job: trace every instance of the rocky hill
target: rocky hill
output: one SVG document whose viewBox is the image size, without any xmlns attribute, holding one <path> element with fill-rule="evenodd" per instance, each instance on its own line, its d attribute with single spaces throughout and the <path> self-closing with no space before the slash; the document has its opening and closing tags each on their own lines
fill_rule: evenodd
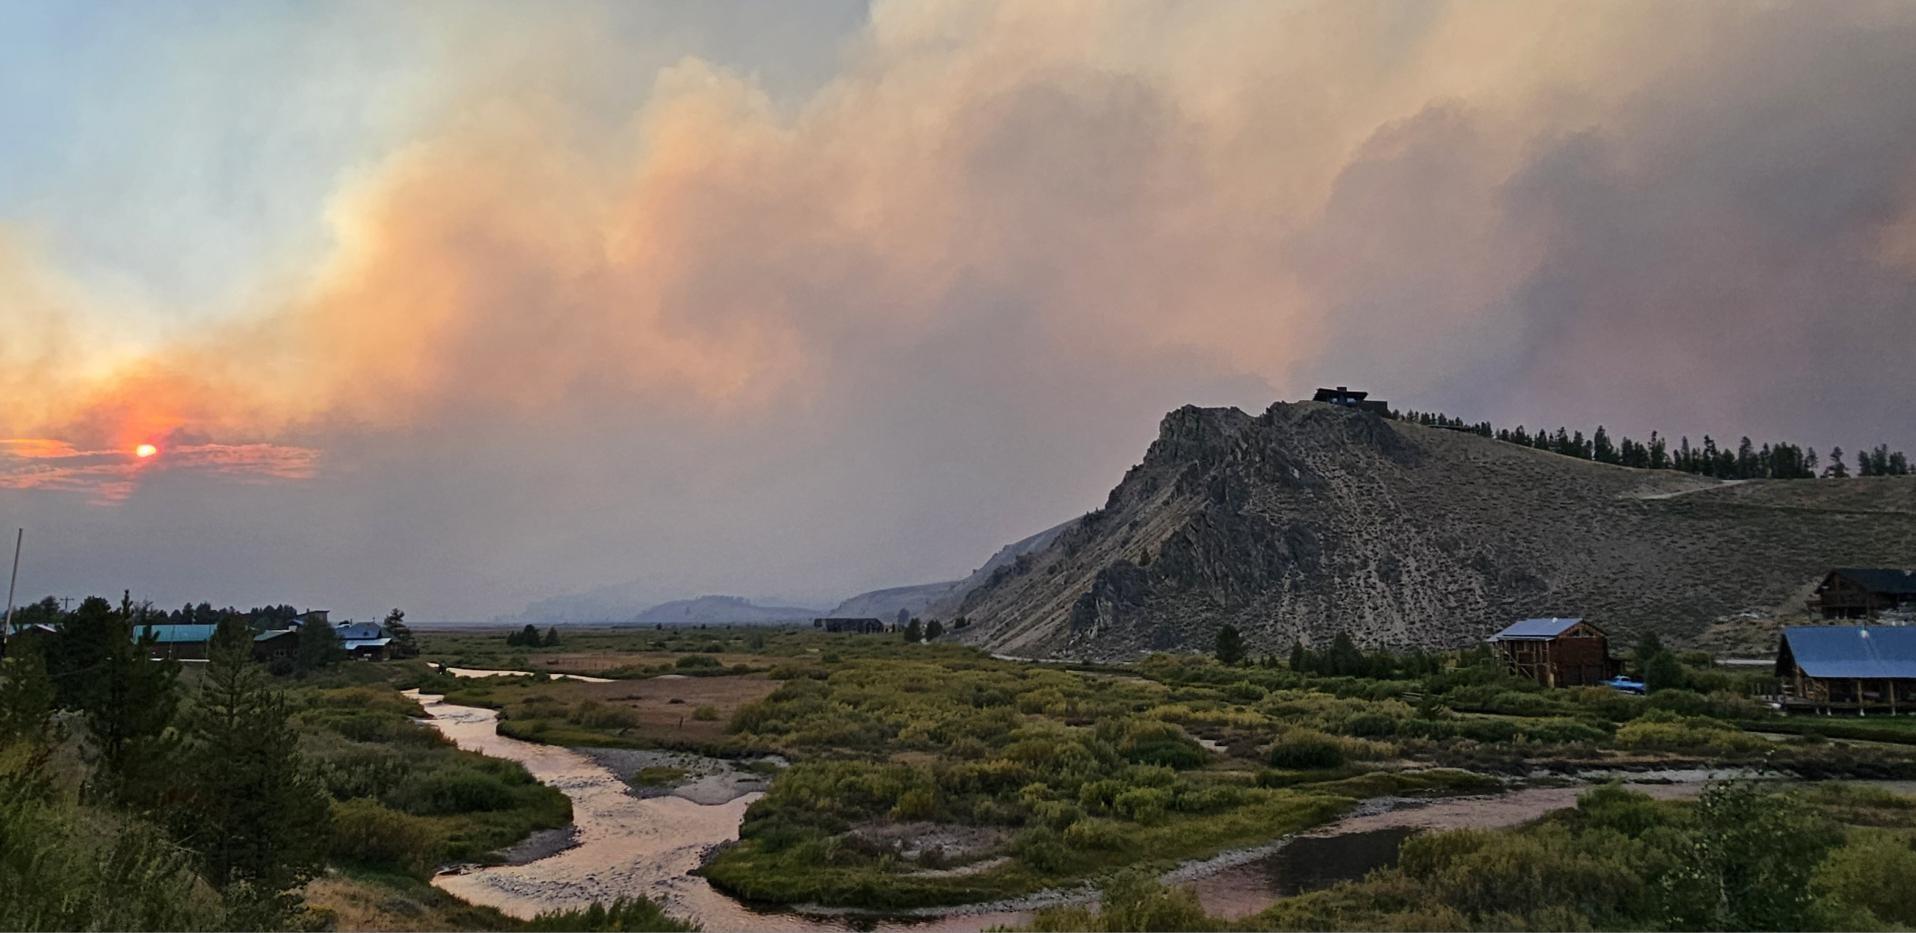
<svg viewBox="0 0 1916 933">
<path fill-rule="evenodd" d="M 1002 547 L 971 574 L 960 580 L 888 588 L 859 594 L 843 601 L 827 614 L 838 617 L 874 617 L 890 620 L 902 608 L 912 616 L 949 617 L 956 615 L 964 597 L 1021 555 L 1047 547 L 1071 523 L 1066 522 Z"/>
<path fill-rule="evenodd" d="M 1183 408 L 1167 415 L 1143 462 L 1129 471 L 1101 509 L 1067 525 L 1046 544 L 1003 565 L 952 608 L 972 621 L 963 638 L 1016 655 L 1109 658 L 1163 648 L 1207 648 L 1222 624 L 1236 625 L 1258 651 L 1283 651 L 1297 638 L 1319 645 L 1341 630 L 1368 646 L 1455 646 L 1481 639 L 1514 618 L 1579 614 L 1625 639 L 1650 628 L 1677 642 L 1728 649 L 1764 649 L 1765 625 L 1799 605 L 1810 584 L 1830 565 L 1916 565 L 1916 477 L 1728 482 L 1675 472 L 1638 470 L 1575 459 L 1457 431 L 1430 428 L 1318 403 L 1279 403 L 1255 418 L 1237 409 Z"/>
</svg>

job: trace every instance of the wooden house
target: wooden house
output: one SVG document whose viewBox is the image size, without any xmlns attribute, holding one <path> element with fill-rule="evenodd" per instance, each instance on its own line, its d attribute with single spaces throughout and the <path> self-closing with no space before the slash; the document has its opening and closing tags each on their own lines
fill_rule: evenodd
<svg viewBox="0 0 1916 933">
<path fill-rule="evenodd" d="M 368 639 L 343 639 L 341 644 L 343 649 L 350 657 L 361 660 L 384 661 L 388 656 L 391 640 L 390 636 Z"/>
<path fill-rule="evenodd" d="M 1334 389 L 1328 388 L 1317 388 L 1312 401 L 1347 407 L 1382 415 L 1389 415 L 1389 407 L 1387 402 L 1380 400 L 1368 400 L 1368 392 L 1350 389 L 1346 386 L 1338 386 Z"/>
<path fill-rule="evenodd" d="M 1511 672 L 1550 687 L 1599 685 L 1617 673 L 1618 665 L 1609 655 L 1607 637 L 1601 630 L 1579 618 L 1540 618 L 1518 621 L 1487 639 Z"/>
<path fill-rule="evenodd" d="M 291 660 L 297 653 L 299 633 L 295 628 L 263 631 L 254 636 L 252 654 L 255 660 L 268 663 L 281 660 Z"/>
<path fill-rule="evenodd" d="M 1785 709 L 1864 712 L 1876 710 L 1894 713 L 1916 710 L 1916 627 L 1834 625 L 1785 627 L 1780 640 L 1775 668 Z"/>
<path fill-rule="evenodd" d="M 134 626 L 132 636 L 136 642 L 143 642 L 150 635 L 149 656 L 155 659 L 165 658 L 200 661 L 209 658 L 210 642 L 219 626 L 210 624 L 159 624 L 155 625 Z"/>
<path fill-rule="evenodd" d="M 1916 570 L 1869 568 L 1838 568 L 1829 571 L 1818 585 L 1809 603 L 1810 610 L 1825 619 L 1874 619 L 1884 612 L 1901 610 L 1916 611 Z"/>
</svg>

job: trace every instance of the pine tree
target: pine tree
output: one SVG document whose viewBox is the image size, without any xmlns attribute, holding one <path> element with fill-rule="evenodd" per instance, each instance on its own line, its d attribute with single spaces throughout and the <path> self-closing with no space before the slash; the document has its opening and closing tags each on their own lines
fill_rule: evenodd
<svg viewBox="0 0 1916 933">
<path fill-rule="evenodd" d="M 1592 439 L 1592 446 L 1593 458 L 1599 462 L 1613 464 L 1619 463 L 1621 459 L 1617 449 L 1613 444 L 1604 427 L 1600 424 L 1596 429 Z"/>
<path fill-rule="evenodd" d="M 1323 668 L 1321 672 L 1334 676 L 1359 676 L 1365 671 L 1366 663 L 1363 654 L 1356 646 L 1347 632 L 1340 631 L 1334 638 L 1323 660 Z"/>
<path fill-rule="evenodd" d="M 920 620 L 912 617 L 903 630 L 903 639 L 908 643 L 917 643 L 923 640 L 924 630 Z"/>
<path fill-rule="evenodd" d="M 1295 641 L 1291 649 L 1288 660 L 1288 667 L 1295 672 L 1306 672 L 1310 665 L 1310 655 L 1301 641 Z"/>
<path fill-rule="evenodd" d="M 944 628 L 940 620 L 934 618 L 925 623 L 924 637 L 926 641 L 931 641 L 936 639 L 944 633 Z"/>
<path fill-rule="evenodd" d="M 104 629 L 110 633 L 100 665 L 87 676 L 98 684 L 81 708 L 100 750 L 100 770 L 96 776 L 97 788 L 112 798 L 134 805 L 156 801 L 169 778 L 176 748 L 175 738 L 170 732 L 178 702 L 177 681 L 180 667 L 176 660 L 152 658 L 154 639 L 144 624 L 135 629 L 135 620 L 142 620 L 144 609 L 135 609 L 129 595 L 124 596 L 120 609 L 109 616 Z"/>
<path fill-rule="evenodd" d="M 1848 478 L 1850 474 L 1846 465 L 1842 449 L 1838 446 L 1831 448 L 1829 455 L 1829 462 L 1823 473 L 1824 478 Z"/>
<path fill-rule="evenodd" d="M 1246 653 L 1246 648 L 1241 634 L 1234 626 L 1226 624 L 1219 629 L 1215 638 L 1215 657 L 1222 663 L 1229 666 L 1236 666 L 1244 660 Z"/>
<path fill-rule="evenodd" d="M 392 657 L 400 659 L 416 657 L 419 653 L 415 635 L 405 623 L 405 614 L 401 609 L 393 608 L 382 622 L 382 628 L 392 640 Z"/>
<path fill-rule="evenodd" d="M 295 669 L 302 674 L 328 667 L 343 659 L 344 651 L 336 630 L 328 620 L 315 619 L 304 624 L 299 629 L 295 654 Z"/>
<path fill-rule="evenodd" d="M 555 626 L 549 626 L 544 636 L 541 644 L 545 647 L 557 647 L 560 643 L 560 638 Z"/>
<path fill-rule="evenodd" d="M 269 687 L 260 669 L 251 663 L 249 630 L 236 620 L 228 620 L 216 634 L 200 696 L 190 723 L 188 803 L 175 812 L 181 838 L 200 855 L 204 877 L 227 897 L 237 916 L 261 929 L 280 928 L 298 906 L 297 889 L 319 871 L 330 817 L 327 793 L 304 771 L 285 699 Z"/>
</svg>

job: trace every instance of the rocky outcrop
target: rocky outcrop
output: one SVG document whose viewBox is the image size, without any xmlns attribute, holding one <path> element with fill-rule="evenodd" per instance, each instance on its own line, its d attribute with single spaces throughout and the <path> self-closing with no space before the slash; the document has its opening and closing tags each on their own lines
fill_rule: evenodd
<svg viewBox="0 0 1916 933">
<path fill-rule="evenodd" d="M 1050 542 L 1000 566 L 945 614 L 970 618 L 964 637 L 998 651 L 1026 655 L 1114 658 L 1166 647 L 1207 647 L 1222 624 L 1237 625 L 1257 651 L 1284 651 L 1295 639 L 1318 644 L 1343 630 L 1365 645 L 1456 645 L 1468 643 L 1523 615 L 1580 614 L 1621 635 L 1651 627 L 1680 642 L 1696 640 L 1717 619 L 1748 609 L 1773 610 L 1829 566 L 1916 563 L 1916 478 L 1724 483 L 1685 474 L 1604 465 L 1317 403 L 1279 403 L 1256 417 L 1234 409 L 1182 408 L 1165 416 L 1157 439 L 1097 511 L 1066 525 Z"/>
</svg>

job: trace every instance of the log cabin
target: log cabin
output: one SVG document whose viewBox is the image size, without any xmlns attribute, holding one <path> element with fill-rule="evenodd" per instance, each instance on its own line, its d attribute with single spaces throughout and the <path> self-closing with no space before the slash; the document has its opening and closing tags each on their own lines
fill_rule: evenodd
<svg viewBox="0 0 1916 933">
<path fill-rule="evenodd" d="M 1617 663 L 1609 656 L 1607 637 L 1601 630 L 1579 618 L 1540 618 L 1520 620 L 1487 639 L 1513 674 L 1528 678 L 1548 687 L 1599 685 L 1617 672 Z"/>
<path fill-rule="evenodd" d="M 1836 625 L 1786 627 L 1781 636 L 1775 668 L 1784 709 L 1855 712 L 1881 711 L 1894 714 L 1916 710 L 1916 628 L 1897 626 Z"/>
<path fill-rule="evenodd" d="M 1825 619 L 1874 619 L 1885 612 L 1901 610 L 1916 610 L 1916 571 L 1903 569 L 1863 568 L 1836 568 L 1826 574 L 1809 602 L 1810 610 Z"/>
</svg>

